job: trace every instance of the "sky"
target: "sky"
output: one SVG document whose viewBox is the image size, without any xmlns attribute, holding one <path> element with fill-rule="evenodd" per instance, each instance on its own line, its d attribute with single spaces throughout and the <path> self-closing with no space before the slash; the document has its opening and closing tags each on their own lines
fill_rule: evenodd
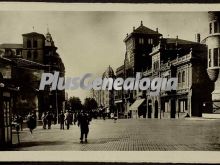
<svg viewBox="0 0 220 165">
<path fill-rule="evenodd" d="M 142 19 L 143 25 L 153 30 L 159 29 L 159 33 L 163 34 L 163 38 L 170 37 L 176 37 L 187 40 L 195 41 L 195 33 L 201 33 L 201 39 L 207 36 L 208 28 L 208 12 L 136 12 L 102 11 L 52 11 L 0 11 L 0 43 L 22 43 L 22 34 L 34 31 L 39 33 L 46 34 L 48 28 L 58 49 L 57 51 L 62 59 L 66 69 L 66 77 L 77 77 L 87 73 L 92 73 L 95 75 L 100 76 L 107 68 L 110 65 L 114 70 L 123 64 L 125 52 L 125 45 L 123 41 L 127 33 L 131 33 L 134 25 L 137 29 Z M 72 96 L 80 97 L 82 101 L 87 97 L 89 97 L 89 91 L 79 89 L 77 90 L 67 91 L 69 97 Z"/>
</svg>

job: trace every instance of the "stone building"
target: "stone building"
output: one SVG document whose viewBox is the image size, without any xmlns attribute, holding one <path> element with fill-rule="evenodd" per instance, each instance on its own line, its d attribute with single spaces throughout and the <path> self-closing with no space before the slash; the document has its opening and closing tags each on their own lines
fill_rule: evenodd
<svg viewBox="0 0 220 165">
<path fill-rule="evenodd" d="M 206 24 L 209 26 L 209 30 L 208 35 L 202 42 L 207 45 L 208 49 L 207 58 L 207 70 L 209 77 L 212 82 L 214 82 L 214 89 L 212 92 L 212 101 L 210 102 L 205 103 L 204 106 L 205 108 L 211 104 L 213 107 L 213 111 L 212 109 L 211 113 L 220 113 L 220 76 L 219 72 L 220 68 L 220 12 L 209 12 L 208 14 L 209 18 L 209 22 Z"/>
<path fill-rule="evenodd" d="M 212 82 L 210 81 L 206 72 L 206 45 L 200 43 L 200 41 L 196 42 L 189 41 L 180 39 L 178 38 L 161 38 L 159 44 L 153 48 L 151 55 L 152 59 L 152 65 L 151 69 L 146 70 L 143 75 L 150 78 L 161 77 L 167 78 L 176 77 L 178 78 L 178 85 L 176 91 L 161 91 L 158 96 L 152 96 L 146 95 L 147 107 L 147 118 L 181 118 L 187 116 L 202 116 L 202 112 L 205 110 L 203 106 L 204 102 L 209 102 L 211 98 L 211 92 L 213 88 Z M 206 110 L 206 111 L 210 111 L 211 107 L 210 105 Z"/>
<path fill-rule="evenodd" d="M 65 74 L 65 68 L 61 58 L 57 52 L 56 53 L 57 48 L 54 44 L 51 34 L 48 31 L 45 37 L 43 34 L 32 32 L 31 33 L 23 34 L 23 44 L 0 44 L 0 56 L 9 59 L 14 63 L 12 75 L 13 82 L 20 88 L 17 98 L 17 104 L 14 108 L 13 113 L 19 113 L 22 115 L 26 115 L 28 111 L 35 110 L 39 113 L 39 119 L 42 113 L 42 112 L 50 110 L 56 113 L 63 110 L 65 99 L 65 91 L 49 91 L 49 87 L 42 91 L 38 91 L 40 79 L 43 72 L 50 72 L 59 71 L 62 78 Z"/>
<path fill-rule="evenodd" d="M 117 91 L 115 98 L 116 98 L 115 103 L 124 104 L 119 106 L 125 113 L 126 105 L 128 105 L 128 111 L 133 117 L 162 118 L 181 118 L 187 116 L 202 116 L 202 112 L 208 112 L 212 111 L 211 100 L 211 93 L 213 89 L 213 82 L 210 80 L 206 71 L 207 63 L 207 45 L 200 42 L 200 34 L 197 35 L 197 41 L 193 42 L 177 38 L 163 38 L 162 34 L 158 33 L 158 30 L 154 31 L 144 26 L 141 21 L 141 25 L 136 29 L 134 28 L 132 33 L 128 35 L 124 41 L 126 45 L 126 49 L 124 65 L 118 68 L 116 72 L 116 77 L 120 72 L 120 68 L 124 67 L 124 72 L 121 72 L 124 78 L 130 77 L 134 77 L 137 72 L 141 72 L 142 76 L 152 79 L 156 77 L 163 77 L 167 78 L 176 77 L 178 78 L 178 86 L 176 91 L 161 91 L 158 96 L 149 96 L 149 91 L 143 91 L 139 90 L 133 91 Z M 218 76 L 216 77 L 218 67 L 216 65 L 215 68 L 209 67 L 208 72 L 215 72 L 215 81 Z M 213 41 L 213 36 L 217 38 L 217 34 L 211 34 L 206 40 L 209 42 Z M 210 66 L 214 65 L 214 62 L 210 61 Z M 214 91 L 212 97 L 218 93 Z M 212 26 L 218 26 L 214 24 L 212 19 Z M 210 48 L 214 45 L 210 43 Z M 212 54 L 210 58 L 214 58 Z"/>
<path fill-rule="evenodd" d="M 116 91 L 112 90 L 95 90 L 93 89 L 89 92 L 91 92 L 91 97 L 95 99 L 99 107 L 104 108 L 106 113 L 109 113 L 114 112 L 114 92 Z M 102 79 L 106 78 L 110 78 L 115 79 L 115 75 L 113 70 L 110 65 L 109 67 L 108 65 L 108 67 L 102 75 Z"/>
</svg>

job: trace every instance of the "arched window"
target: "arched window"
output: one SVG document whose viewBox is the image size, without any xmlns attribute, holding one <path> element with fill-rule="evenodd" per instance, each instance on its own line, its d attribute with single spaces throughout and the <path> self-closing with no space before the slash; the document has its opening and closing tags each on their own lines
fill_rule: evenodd
<svg viewBox="0 0 220 165">
<path fill-rule="evenodd" d="M 181 72 L 179 72 L 178 75 L 178 83 L 181 83 Z"/>
<path fill-rule="evenodd" d="M 36 51 L 34 51 L 33 57 L 35 61 L 38 57 L 38 52 Z"/>
<path fill-rule="evenodd" d="M 31 40 L 29 38 L 27 41 L 27 48 L 31 48 Z"/>
<path fill-rule="evenodd" d="M 27 53 L 27 59 L 30 60 L 32 55 L 31 56 L 31 52 L 29 50 Z"/>
<path fill-rule="evenodd" d="M 183 71 L 182 74 L 182 81 L 184 84 L 185 80 L 185 71 Z"/>
</svg>

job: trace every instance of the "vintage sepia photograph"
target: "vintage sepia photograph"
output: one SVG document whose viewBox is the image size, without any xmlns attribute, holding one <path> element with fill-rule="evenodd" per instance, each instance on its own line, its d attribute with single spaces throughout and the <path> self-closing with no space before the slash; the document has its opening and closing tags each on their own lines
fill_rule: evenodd
<svg viewBox="0 0 220 165">
<path fill-rule="evenodd" d="M 27 151 L 165 151 L 220 151 L 220 136 L 219 131 L 220 117 L 220 11 L 191 11 L 185 12 L 167 11 L 38 11 L 0 10 L 0 152 Z"/>
</svg>

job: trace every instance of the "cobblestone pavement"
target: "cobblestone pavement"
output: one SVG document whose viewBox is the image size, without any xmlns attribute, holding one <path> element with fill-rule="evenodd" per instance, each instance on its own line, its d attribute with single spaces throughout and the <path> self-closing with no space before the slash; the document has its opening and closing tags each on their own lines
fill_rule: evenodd
<svg viewBox="0 0 220 165">
<path fill-rule="evenodd" d="M 155 119 L 119 119 L 115 124 L 113 120 L 107 119 L 109 120 L 93 120 L 90 125 L 90 130 L 87 144 L 80 144 L 79 139 L 80 129 L 75 125 L 71 125 L 70 130 L 60 130 L 58 125 L 52 125 L 52 130 L 43 130 L 42 127 L 38 127 L 32 134 L 27 130 L 22 131 L 20 135 L 21 144 L 15 147 L 14 150 L 45 151 L 59 151 L 63 150 L 84 151 L 177 151 L 175 150 L 184 151 L 220 151 L 220 120 L 208 120 L 206 119 L 202 120 L 170 119 L 163 120 Z M 13 138 L 16 143 L 16 137 L 14 134 Z"/>
</svg>

